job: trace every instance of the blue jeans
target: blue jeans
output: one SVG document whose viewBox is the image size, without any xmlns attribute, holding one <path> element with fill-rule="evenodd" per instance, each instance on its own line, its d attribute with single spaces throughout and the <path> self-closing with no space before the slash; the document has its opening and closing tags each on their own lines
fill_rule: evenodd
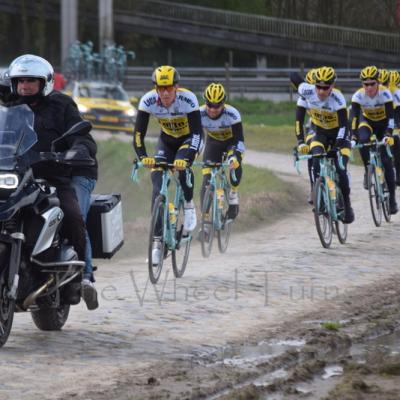
<svg viewBox="0 0 400 400">
<path fill-rule="evenodd" d="M 82 217 L 86 224 L 87 217 L 90 207 L 90 196 L 96 184 L 96 179 L 90 178 L 83 176 L 72 176 L 72 187 L 74 188 L 78 201 Z M 84 274 L 83 278 L 86 279 L 93 280 L 92 250 L 90 240 L 86 229 L 86 242 L 85 265 Z"/>
</svg>

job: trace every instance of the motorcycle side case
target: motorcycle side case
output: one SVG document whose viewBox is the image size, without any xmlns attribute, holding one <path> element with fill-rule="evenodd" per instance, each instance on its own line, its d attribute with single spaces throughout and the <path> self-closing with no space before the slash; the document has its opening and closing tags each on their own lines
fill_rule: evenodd
<svg viewBox="0 0 400 400">
<path fill-rule="evenodd" d="M 91 204 L 87 219 L 87 229 L 91 241 L 93 258 L 111 258 L 122 246 L 124 241 L 121 194 L 93 194 L 91 197 Z"/>
</svg>

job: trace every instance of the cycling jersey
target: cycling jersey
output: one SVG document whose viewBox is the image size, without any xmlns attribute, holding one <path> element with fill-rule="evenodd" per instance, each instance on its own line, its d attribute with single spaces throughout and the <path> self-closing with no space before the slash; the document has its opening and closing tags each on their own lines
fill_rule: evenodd
<svg viewBox="0 0 400 400">
<path fill-rule="evenodd" d="M 304 142 L 304 121 L 306 110 L 310 117 L 312 125 L 318 134 L 335 132 L 338 139 L 345 139 L 347 131 L 347 116 L 346 101 L 340 90 L 333 89 L 326 99 L 320 100 L 318 96 L 314 85 L 303 82 L 299 85 L 298 92 L 300 96 L 297 102 L 296 117 L 296 135 L 299 143 Z"/>
<path fill-rule="evenodd" d="M 225 105 L 219 117 L 214 119 L 209 117 L 206 111 L 206 106 L 204 105 L 200 107 L 201 122 L 202 126 L 206 133 L 207 137 L 222 142 L 232 142 L 236 150 L 243 154 L 245 148 L 244 144 L 243 131 L 240 114 L 238 110 L 232 106 L 225 104 Z"/>
<path fill-rule="evenodd" d="M 188 138 L 191 138 L 188 148 L 188 158 L 192 160 L 199 149 L 202 136 L 202 132 L 198 101 L 195 95 L 191 91 L 181 88 L 177 88 L 176 97 L 169 109 L 163 106 L 156 90 L 154 89 L 146 93 L 140 100 L 138 110 L 134 133 L 134 147 L 140 159 L 147 156 L 147 153 L 144 144 L 144 139 L 147 129 L 149 117 L 152 114 L 158 121 L 161 128 L 161 135 L 166 143 L 175 144 L 186 142 Z"/>
</svg>

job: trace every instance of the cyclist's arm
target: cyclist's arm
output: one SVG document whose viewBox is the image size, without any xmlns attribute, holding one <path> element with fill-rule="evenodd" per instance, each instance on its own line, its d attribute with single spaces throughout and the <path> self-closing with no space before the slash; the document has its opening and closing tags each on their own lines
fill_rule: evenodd
<svg viewBox="0 0 400 400">
<path fill-rule="evenodd" d="M 291 82 L 296 89 L 298 89 L 299 85 L 304 82 L 304 80 L 302 76 L 299 73 L 295 72 L 291 72 L 289 77 Z"/>
<path fill-rule="evenodd" d="M 337 139 L 343 139 L 343 140 L 347 139 L 348 133 L 348 117 L 347 108 L 342 108 L 337 111 L 338 117 L 338 123 L 339 127 L 337 135 Z"/>
<path fill-rule="evenodd" d="M 187 152 L 186 157 L 190 163 L 195 159 L 196 155 L 200 148 L 203 138 L 203 129 L 202 129 L 200 112 L 197 108 L 197 110 L 191 112 L 187 114 L 189 128 L 191 135 L 191 140 Z"/>
<path fill-rule="evenodd" d="M 142 110 L 138 110 L 134 131 L 133 145 L 137 155 L 141 159 L 148 156 L 147 154 L 144 142 L 144 138 L 146 134 L 148 125 L 149 119 L 150 114 Z"/>
<path fill-rule="evenodd" d="M 243 131 L 243 127 L 242 122 L 238 122 L 238 123 L 232 125 L 231 127 L 233 136 L 235 141 L 234 148 L 234 153 L 238 159 L 241 159 L 245 150 L 244 138 Z"/>
<path fill-rule="evenodd" d="M 359 103 L 353 102 L 351 104 L 351 132 L 352 138 L 356 139 L 359 137 L 358 136 L 357 132 L 361 113 L 361 107 Z"/>
<path fill-rule="evenodd" d="M 388 124 L 386 130 L 386 135 L 392 136 L 394 125 L 394 118 L 393 101 L 389 101 L 385 103 L 385 113 L 387 118 Z"/>
<path fill-rule="evenodd" d="M 296 114 L 295 131 L 298 144 L 304 143 L 304 123 L 306 112 L 306 108 L 297 105 L 296 110 Z"/>
<path fill-rule="evenodd" d="M 399 106 L 394 109 L 394 120 L 395 126 L 396 128 L 400 128 L 400 106 Z"/>
</svg>

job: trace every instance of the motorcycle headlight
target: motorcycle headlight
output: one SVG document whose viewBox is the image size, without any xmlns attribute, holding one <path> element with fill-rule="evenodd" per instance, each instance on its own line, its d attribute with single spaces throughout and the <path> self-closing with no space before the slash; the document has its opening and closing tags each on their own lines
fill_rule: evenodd
<svg viewBox="0 0 400 400">
<path fill-rule="evenodd" d="M 0 188 L 3 189 L 13 189 L 17 188 L 19 181 L 19 179 L 17 175 L 15 174 L 0 174 Z"/>
<path fill-rule="evenodd" d="M 86 106 L 82 104 L 78 104 L 78 109 L 80 113 L 84 113 L 88 112 L 89 108 Z"/>
<path fill-rule="evenodd" d="M 125 115 L 129 116 L 130 117 L 134 117 L 136 114 L 136 110 L 134 109 L 129 109 L 124 111 Z"/>
</svg>

